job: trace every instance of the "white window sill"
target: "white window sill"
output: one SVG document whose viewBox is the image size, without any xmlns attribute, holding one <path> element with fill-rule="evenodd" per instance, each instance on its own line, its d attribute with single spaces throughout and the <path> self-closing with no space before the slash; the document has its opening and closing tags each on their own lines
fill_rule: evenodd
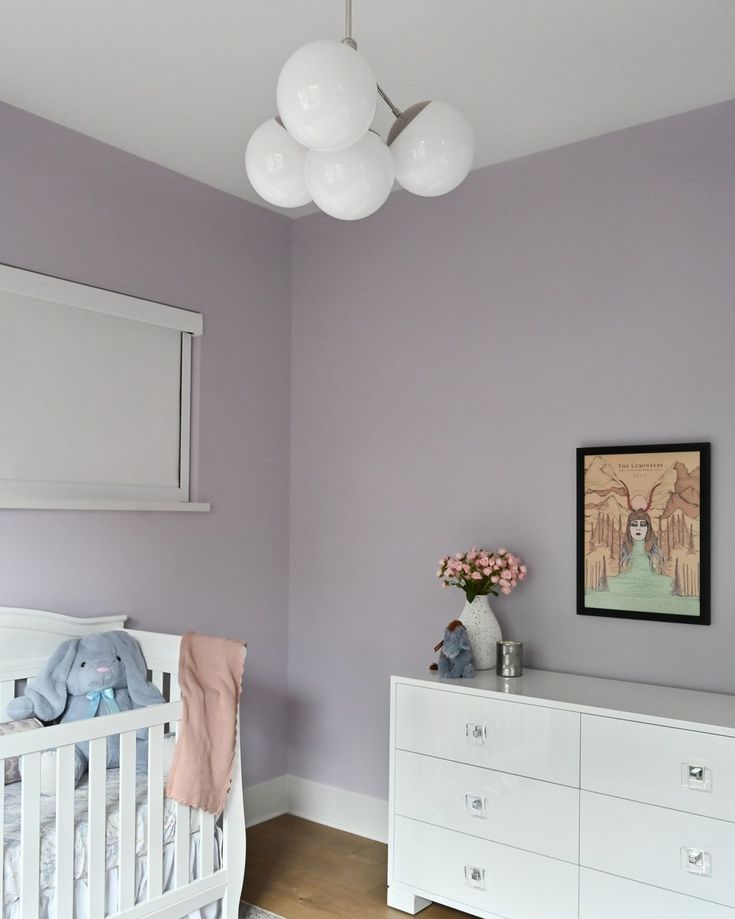
<svg viewBox="0 0 735 919">
<path fill-rule="evenodd" d="M 212 509 L 210 503 L 200 502 L 146 501 L 105 500 L 51 499 L 11 499 L 5 498 L 0 500 L 0 509 L 49 510 L 122 511 L 208 512 Z"/>
</svg>

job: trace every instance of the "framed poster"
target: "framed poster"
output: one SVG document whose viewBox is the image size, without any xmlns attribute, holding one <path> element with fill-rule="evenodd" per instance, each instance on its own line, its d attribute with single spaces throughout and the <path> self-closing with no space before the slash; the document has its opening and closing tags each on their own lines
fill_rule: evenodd
<svg viewBox="0 0 735 919">
<path fill-rule="evenodd" d="M 586 447 L 577 449 L 577 614 L 710 625 L 710 443 L 694 443 L 613 447 Z"/>
</svg>

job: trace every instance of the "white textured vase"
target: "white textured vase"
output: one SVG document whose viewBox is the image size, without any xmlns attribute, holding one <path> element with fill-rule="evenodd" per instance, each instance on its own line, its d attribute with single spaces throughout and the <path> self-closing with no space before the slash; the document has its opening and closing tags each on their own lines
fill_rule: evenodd
<svg viewBox="0 0 735 919">
<path fill-rule="evenodd" d="M 491 609 L 487 595 L 475 597 L 472 603 L 466 602 L 459 618 L 467 630 L 471 642 L 476 670 L 485 670 L 493 668 L 496 663 L 496 642 L 502 639 L 501 629 Z"/>
</svg>

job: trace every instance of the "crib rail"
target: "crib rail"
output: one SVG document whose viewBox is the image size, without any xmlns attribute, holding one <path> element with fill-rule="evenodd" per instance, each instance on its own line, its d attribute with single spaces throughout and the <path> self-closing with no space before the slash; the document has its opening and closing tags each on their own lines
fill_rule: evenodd
<svg viewBox="0 0 735 919">
<path fill-rule="evenodd" d="M 163 875 L 164 806 L 164 731 L 166 724 L 178 732 L 182 702 L 176 701 L 0 737 L 0 764 L 8 756 L 21 756 L 22 792 L 20 903 L 22 919 L 36 919 L 39 905 L 41 758 L 44 751 L 56 751 L 56 835 L 55 904 L 57 917 L 72 917 L 74 910 L 74 745 L 89 741 L 87 832 L 87 914 L 90 919 L 139 919 L 148 915 L 178 917 L 222 898 L 224 917 L 236 916 L 237 897 L 228 888 L 228 866 L 233 865 L 235 880 L 244 849 L 236 834 L 227 834 L 232 812 L 217 822 L 213 816 L 179 803 L 175 804 L 176 824 L 173 841 L 173 867 L 167 882 Z M 116 909 L 106 911 L 106 794 L 107 790 L 106 739 L 115 734 L 120 736 L 118 891 Z M 137 818 L 136 813 L 136 731 L 148 729 L 147 792 L 147 893 L 143 901 L 136 871 Z M 3 776 L 0 772 L 0 916 L 2 912 L 2 886 L 4 859 L 2 826 Z M 213 861 L 219 833 L 223 833 L 224 860 L 218 867 Z M 197 860 L 192 859 L 192 832 L 198 823 Z M 243 803 L 236 795 L 228 807 L 237 814 Z M 239 783 L 239 756 L 234 780 Z M 178 685 L 172 685 L 174 696 L 178 696 Z"/>
<path fill-rule="evenodd" d="M 106 715 L 99 715 L 93 718 L 49 726 L 42 729 L 0 736 L 0 759 L 55 749 L 59 747 L 138 730 L 160 724 L 175 723 L 181 719 L 181 702 L 177 701 Z"/>
</svg>

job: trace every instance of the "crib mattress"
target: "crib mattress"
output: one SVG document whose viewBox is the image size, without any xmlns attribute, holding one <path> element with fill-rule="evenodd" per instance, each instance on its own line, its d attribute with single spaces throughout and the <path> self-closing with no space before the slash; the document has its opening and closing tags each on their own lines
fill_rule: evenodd
<svg viewBox="0 0 735 919">
<path fill-rule="evenodd" d="M 5 786 L 4 866 L 4 906 L 19 899 L 21 854 L 20 835 L 21 807 L 21 782 Z M 55 887 L 56 828 L 55 823 L 56 796 L 42 795 L 40 801 L 41 816 L 40 837 L 40 887 L 42 891 Z M 119 865 L 119 770 L 108 770 L 106 785 L 106 866 L 108 870 Z M 87 876 L 88 850 L 87 821 L 88 789 L 85 779 L 75 791 L 74 876 L 76 881 Z M 136 855 L 139 859 L 147 853 L 147 776 L 141 774 L 136 777 Z M 164 797 L 164 813 L 162 847 L 172 841 L 175 835 L 176 817 L 175 801 Z M 199 812 L 191 808 L 191 834 L 199 831 Z"/>
</svg>

